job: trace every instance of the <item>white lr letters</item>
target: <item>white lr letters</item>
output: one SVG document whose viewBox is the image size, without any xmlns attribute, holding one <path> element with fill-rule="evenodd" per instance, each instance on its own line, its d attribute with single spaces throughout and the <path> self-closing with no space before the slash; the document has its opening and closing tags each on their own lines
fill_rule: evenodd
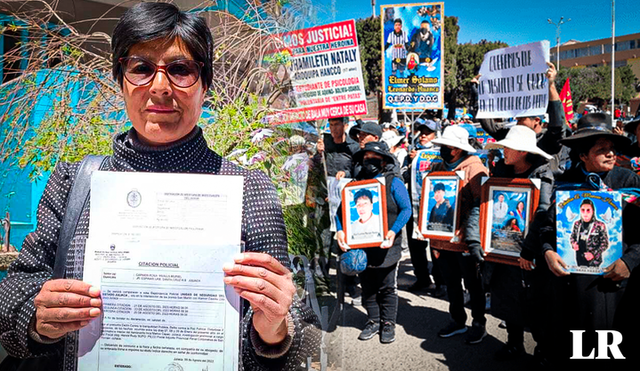
<svg viewBox="0 0 640 371">
<path fill-rule="evenodd" d="M 625 358 L 619 348 L 619 346 L 623 340 L 622 334 L 617 331 L 609 330 L 596 330 L 598 337 L 598 352 L 596 357 L 594 348 L 587 357 L 582 354 L 582 334 L 586 331 L 582 330 L 571 330 L 573 341 L 573 351 L 570 359 L 610 359 L 609 350 L 614 359 L 625 359 Z M 608 343 L 609 334 L 612 334 L 612 342 Z"/>
</svg>

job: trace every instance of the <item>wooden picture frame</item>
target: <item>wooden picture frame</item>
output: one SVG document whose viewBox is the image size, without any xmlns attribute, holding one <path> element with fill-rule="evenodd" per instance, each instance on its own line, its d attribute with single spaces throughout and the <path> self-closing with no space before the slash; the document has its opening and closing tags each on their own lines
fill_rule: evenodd
<svg viewBox="0 0 640 371">
<path fill-rule="evenodd" d="M 463 185 L 464 176 L 464 172 L 460 171 L 456 172 L 433 172 L 426 175 L 423 180 L 421 200 L 420 201 L 419 222 L 418 226 L 421 234 L 426 238 L 437 240 L 453 241 L 454 237 L 459 225 L 460 217 L 460 205 L 458 198 Z"/>
<path fill-rule="evenodd" d="M 519 259 L 521 248 L 521 243 L 524 239 L 529 229 L 539 202 L 541 181 L 536 179 L 482 177 L 482 186 L 480 220 L 481 243 L 486 255 L 486 260 L 494 262 L 519 266 Z"/>
<path fill-rule="evenodd" d="M 379 247 L 383 242 L 388 231 L 387 220 L 386 188 L 384 178 L 377 178 L 373 179 L 365 180 L 351 182 L 344 186 L 342 193 L 342 219 L 343 231 L 345 232 L 347 245 L 351 248 Z M 358 206 L 358 199 L 363 199 L 362 206 Z M 363 223 L 362 219 L 363 217 L 367 218 Z M 366 198 L 369 198 L 368 203 Z"/>
</svg>

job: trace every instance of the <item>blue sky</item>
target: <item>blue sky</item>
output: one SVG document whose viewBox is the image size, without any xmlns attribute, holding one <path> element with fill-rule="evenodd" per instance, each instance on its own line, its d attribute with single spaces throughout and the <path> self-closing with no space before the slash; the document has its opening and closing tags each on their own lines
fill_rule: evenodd
<svg viewBox="0 0 640 371">
<path fill-rule="evenodd" d="M 555 45 L 556 27 L 547 23 L 548 18 L 557 23 L 561 16 L 572 21 L 561 25 L 561 44 L 570 39 L 585 41 L 611 37 L 611 1 L 603 0 L 598 1 L 526 0 L 513 0 L 507 3 L 489 2 L 474 0 L 449 0 L 444 2 L 445 16 L 458 16 L 460 29 L 458 36 L 458 43 L 477 42 L 482 39 L 505 42 L 512 46 L 548 39 L 551 45 Z M 313 0 L 321 23 L 330 23 L 335 13 L 335 21 L 364 18 L 371 16 L 372 9 L 370 0 Z M 619 0 L 615 2 L 616 14 L 616 36 L 640 32 L 640 7 L 637 0 Z M 400 1 L 376 0 L 376 16 L 380 11 L 380 5 L 419 3 L 421 1 Z M 332 4 L 335 4 L 335 12 L 332 11 Z"/>
</svg>

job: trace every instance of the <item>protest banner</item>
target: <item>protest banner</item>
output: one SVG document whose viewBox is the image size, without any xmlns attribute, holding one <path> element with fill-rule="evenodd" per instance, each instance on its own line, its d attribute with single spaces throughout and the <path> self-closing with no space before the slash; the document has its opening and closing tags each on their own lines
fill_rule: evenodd
<svg viewBox="0 0 640 371">
<path fill-rule="evenodd" d="M 545 75 L 548 68 L 546 64 L 549 60 L 549 41 L 542 41 L 509 48 L 496 49 L 485 54 L 480 70 L 481 75 L 478 88 L 479 97 L 478 104 L 479 109 L 476 118 L 503 118 L 533 116 L 542 115 L 546 113 L 548 102 L 548 80 Z"/>
<path fill-rule="evenodd" d="M 358 115 L 365 115 L 367 111 L 360 56 L 354 19 L 331 24 L 293 31 L 275 36 L 282 48 L 266 57 L 264 62 L 269 63 L 276 61 L 282 62 L 291 81 L 290 100 L 287 108 L 267 117 L 269 123 L 274 124 L 325 119 L 335 117 Z"/>
<path fill-rule="evenodd" d="M 410 109 L 443 109 L 443 45 L 444 3 L 409 4 L 401 4 L 381 6 L 381 33 L 383 76 L 383 105 L 385 109 L 399 108 Z"/>
</svg>

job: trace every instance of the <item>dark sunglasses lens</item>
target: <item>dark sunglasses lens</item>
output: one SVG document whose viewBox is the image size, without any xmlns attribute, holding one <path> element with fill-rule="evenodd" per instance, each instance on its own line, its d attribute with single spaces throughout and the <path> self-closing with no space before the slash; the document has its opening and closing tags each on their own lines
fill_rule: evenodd
<svg viewBox="0 0 640 371">
<path fill-rule="evenodd" d="M 199 77 L 200 71 L 200 66 L 197 62 L 189 60 L 179 61 L 173 62 L 167 65 L 166 70 L 168 74 L 171 81 L 176 85 L 180 87 L 188 87 L 196 83 Z"/>
<path fill-rule="evenodd" d="M 139 59 L 134 58 L 126 60 L 124 67 L 125 71 L 125 76 L 132 84 L 139 85 L 143 85 L 149 82 L 153 77 L 155 75 L 156 67 L 150 63 L 146 61 Z"/>
</svg>

